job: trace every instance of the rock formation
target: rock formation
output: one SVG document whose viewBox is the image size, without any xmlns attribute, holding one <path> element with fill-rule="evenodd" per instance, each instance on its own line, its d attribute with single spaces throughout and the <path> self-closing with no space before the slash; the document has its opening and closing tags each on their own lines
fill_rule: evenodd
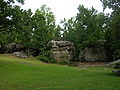
<svg viewBox="0 0 120 90">
<path fill-rule="evenodd" d="M 108 65 L 116 69 L 120 69 L 120 58 L 119 60 L 109 63 Z"/>
<path fill-rule="evenodd" d="M 7 44 L 0 48 L 0 53 L 3 54 L 12 54 L 18 57 L 24 58 L 29 57 L 32 55 L 28 49 L 26 49 L 26 47 L 24 45 L 16 43 L 10 43 L 8 44 Z"/>
<path fill-rule="evenodd" d="M 12 53 L 16 51 L 20 51 L 25 49 L 25 47 L 23 45 L 14 43 L 9 43 L 11 44 L 4 45 L 2 48 L 1 52 L 4 53 Z"/>
<path fill-rule="evenodd" d="M 62 62 L 63 61 L 68 62 L 72 60 L 73 60 L 74 50 L 74 44 L 72 42 L 66 41 L 55 41 L 53 40 L 48 43 L 48 48 L 49 46 L 51 50 L 51 54 L 52 58 L 53 58 L 58 62 Z"/>
<path fill-rule="evenodd" d="M 105 46 L 105 42 L 104 44 L 105 40 L 104 42 L 100 41 L 99 46 L 90 46 L 86 47 L 83 51 L 81 51 L 79 58 L 80 61 L 107 61 L 108 59 L 106 52 Z"/>
</svg>

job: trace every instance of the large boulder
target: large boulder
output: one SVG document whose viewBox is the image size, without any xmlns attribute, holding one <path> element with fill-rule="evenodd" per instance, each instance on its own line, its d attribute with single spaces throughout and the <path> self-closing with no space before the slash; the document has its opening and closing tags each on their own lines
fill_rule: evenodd
<svg viewBox="0 0 120 90">
<path fill-rule="evenodd" d="M 120 58 L 119 60 L 109 63 L 108 65 L 116 69 L 120 69 Z"/>
<path fill-rule="evenodd" d="M 59 62 L 63 61 L 68 62 L 72 60 L 73 60 L 74 52 L 74 44 L 72 42 L 66 41 L 55 41 L 53 40 L 48 43 L 48 48 L 49 46 L 51 50 L 51 54 L 52 58 L 53 58 L 58 62 Z"/>
<path fill-rule="evenodd" d="M 99 47 L 95 46 L 90 46 L 86 47 L 83 51 L 82 50 L 79 56 L 79 60 L 82 61 L 107 61 L 108 59 L 106 52 L 105 46 L 101 45 Z"/>
</svg>

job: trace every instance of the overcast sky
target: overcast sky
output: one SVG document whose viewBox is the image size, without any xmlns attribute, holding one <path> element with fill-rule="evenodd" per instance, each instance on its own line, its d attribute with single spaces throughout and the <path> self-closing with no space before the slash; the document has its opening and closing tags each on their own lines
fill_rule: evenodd
<svg viewBox="0 0 120 90">
<path fill-rule="evenodd" d="M 40 8 L 41 5 L 46 4 L 47 6 L 47 7 L 51 8 L 51 10 L 54 14 L 56 18 L 56 22 L 58 23 L 65 18 L 68 19 L 76 15 L 78 11 L 77 9 L 79 5 L 83 5 L 88 8 L 91 8 L 92 6 L 100 12 L 102 12 L 103 9 L 102 4 L 100 1 L 101 0 L 25 0 L 25 4 L 21 7 L 24 9 L 30 9 L 28 8 L 32 9 L 32 10 L 34 13 L 37 8 Z M 105 11 L 108 12 L 109 12 L 109 10 Z"/>
</svg>

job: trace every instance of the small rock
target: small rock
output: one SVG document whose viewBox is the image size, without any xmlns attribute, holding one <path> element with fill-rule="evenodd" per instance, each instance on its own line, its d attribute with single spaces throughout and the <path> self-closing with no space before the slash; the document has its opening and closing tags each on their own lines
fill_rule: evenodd
<svg viewBox="0 0 120 90">
<path fill-rule="evenodd" d="M 20 52 L 14 52 L 13 55 L 21 58 L 26 58 L 28 57 L 24 54 L 26 53 Z"/>
<path fill-rule="evenodd" d="M 109 63 L 108 65 L 114 68 L 119 69 L 120 69 L 120 58 L 119 60 Z"/>
</svg>

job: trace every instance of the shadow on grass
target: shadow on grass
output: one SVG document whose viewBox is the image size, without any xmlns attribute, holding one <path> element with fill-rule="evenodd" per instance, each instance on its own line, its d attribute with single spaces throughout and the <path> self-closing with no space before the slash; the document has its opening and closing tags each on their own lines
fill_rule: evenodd
<svg viewBox="0 0 120 90">
<path fill-rule="evenodd" d="M 120 73 L 115 73 L 111 71 L 112 72 L 106 73 L 102 73 L 102 75 L 108 76 L 112 77 L 110 76 L 116 77 L 114 76 L 119 76 L 120 78 Z"/>
<path fill-rule="evenodd" d="M 120 78 L 120 73 L 116 73 L 118 72 L 114 73 L 113 72 L 113 76 L 119 76 Z"/>
</svg>

